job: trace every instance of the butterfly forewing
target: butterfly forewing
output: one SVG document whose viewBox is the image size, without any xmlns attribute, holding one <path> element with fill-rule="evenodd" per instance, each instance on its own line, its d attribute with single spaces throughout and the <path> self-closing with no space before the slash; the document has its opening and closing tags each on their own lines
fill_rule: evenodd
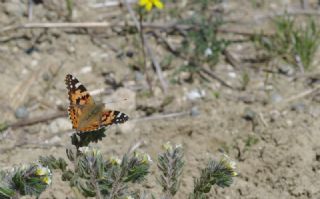
<svg viewBox="0 0 320 199">
<path fill-rule="evenodd" d="M 65 79 L 65 82 L 67 86 L 69 99 L 70 101 L 70 105 L 86 105 L 95 104 L 94 100 L 93 99 L 90 95 L 86 88 L 80 83 L 78 79 L 73 76 L 69 74 L 68 74 Z"/>
</svg>

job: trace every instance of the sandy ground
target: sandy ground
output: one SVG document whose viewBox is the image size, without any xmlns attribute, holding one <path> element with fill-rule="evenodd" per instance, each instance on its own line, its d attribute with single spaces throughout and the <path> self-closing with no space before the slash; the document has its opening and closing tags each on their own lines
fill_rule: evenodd
<svg viewBox="0 0 320 199">
<path fill-rule="evenodd" d="M 239 175 L 230 188 L 214 188 L 211 192 L 210 198 L 259 198 L 263 199 L 278 198 L 320 198 L 320 125 L 319 121 L 320 113 L 320 92 L 312 92 L 308 95 L 299 95 L 319 85 L 319 81 L 310 86 L 309 81 L 312 74 L 319 74 L 320 70 L 317 57 L 312 71 L 302 76 L 294 75 L 288 76 L 277 73 L 267 76 L 262 68 L 250 67 L 248 63 L 242 63 L 240 69 L 234 68 L 223 60 L 216 66 L 215 72 L 233 86 L 241 85 L 241 74 L 245 69 L 251 77 L 246 91 L 238 91 L 227 88 L 214 81 L 204 84 L 199 81 L 170 84 L 167 96 L 172 97 L 173 101 L 159 110 L 160 105 L 166 98 L 154 73 L 154 95 L 148 95 L 144 89 L 145 79 L 141 73 L 134 72 L 130 66 L 135 58 L 126 54 L 136 49 L 133 36 L 118 36 L 111 31 L 99 29 L 81 30 L 51 29 L 24 29 L 5 32 L 1 34 L 0 57 L 0 108 L 2 115 L 2 121 L 14 122 L 19 120 L 14 115 L 27 113 L 29 118 L 45 116 L 66 108 L 68 104 L 64 78 L 67 73 L 75 75 L 91 92 L 103 88 L 111 92 L 94 95 L 95 99 L 104 102 L 110 107 L 127 113 L 133 119 L 126 124 L 109 128 L 107 137 L 97 145 L 106 156 L 124 154 L 132 144 L 142 140 L 145 144 L 140 147 L 155 160 L 163 143 L 169 141 L 184 146 L 186 165 L 182 178 L 181 189 L 175 198 L 185 198 L 193 186 L 193 178 L 199 175 L 199 169 L 203 167 L 209 159 L 219 157 L 223 151 L 236 161 Z M 0 135 L 0 168 L 8 168 L 13 165 L 35 161 L 41 155 L 52 155 L 66 158 L 65 149 L 70 143 L 71 125 L 67 117 L 62 117 L 43 123 L 7 130 Z M 264 8 L 256 8 L 248 1 L 229 1 L 224 6 L 231 19 L 241 19 L 242 23 L 236 23 L 231 27 L 241 30 L 253 30 L 268 26 L 267 16 L 277 12 L 282 12 L 286 8 L 293 9 L 299 7 L 299 1 L 283 1 L 265 2 Z M 106 18 L 121 13 L 118 8 L 94 8 L 87 6 L 97 2 L 93 1 L 77 1 L 73 15 L 74 21 L 102 21 Z M 32 22 L 52 22 L 65 21 L 67 16 L 66 8 L 55 1 L 46 1 L 34 6 Z M 17 0 L 0 2 L 0 22 L 2 27 L 15 23 L 28 21 L 26 4 Z M 54 178 L 52 185 L 40 198 L 74 198 L 73 192 L 60 178 L 58 173 Z M 165 119 L 145 120 L 138 119 L 146 116 L 146 112 L 140 109 L 141 105 L 159 108 L 153 115 L 160 115 L 188 111 L 193 107 L 197 109 L 198 115 L 187 115 Z M 230 51 L 239 58 L 252 57 L 253 47 L 245 43 L 230 45 Z M 116 81 L 123 84 L 115 90 L 105 83 L 105 73 L 111 73 Z M 196 90 L 204 91 L 205 95 L 201 98 L 191 101 L 186 98 L 186 94 Z M 155 178 L 151 175 L 148 179 L 148 190 L 156 192 L 160 190 Z M 164 51 L 153 39 L 149 39 L 160 61 Z M 169 81 L 176 66 L 171 66 L 163 73 Z M 256 113 L 251 122 L 243 117 L 252 114 Z M 156 163 L 151 169 L 156 172 Z"/>
</svg>

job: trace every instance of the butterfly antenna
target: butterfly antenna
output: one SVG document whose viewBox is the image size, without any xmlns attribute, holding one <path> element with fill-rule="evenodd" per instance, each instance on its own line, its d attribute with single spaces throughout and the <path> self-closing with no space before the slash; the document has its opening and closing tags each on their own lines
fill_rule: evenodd
<svg viewBox="0 0 320 199">
<path fill-rule="evenodd" d="M 106 104 L 117 103 L 122 102 L 128 100 L 127 98 L 121 98 L 123 99 L 112 100 L 103 102 Z"/>
</svg>

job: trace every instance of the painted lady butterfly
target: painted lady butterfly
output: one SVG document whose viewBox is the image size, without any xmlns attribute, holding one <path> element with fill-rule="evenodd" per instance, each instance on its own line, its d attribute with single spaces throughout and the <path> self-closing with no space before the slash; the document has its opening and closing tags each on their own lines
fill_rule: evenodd
<svg viewBox="0 0 320 199">
<path fill-rule="evenodd" d="M 67 86 L 70 104 L 68 110 L 69 116 L 74 130 L 75 128 L 77 132 L 85 132 L 94 131 L 107 126 L 114 124 L 123 123 L 129 119 L 127 115 L 118 111 L 110 110 L 105 108 L 104 104 L 100 103 L 100 104 L 96 103 L 92 97 L 83 85 L 72 75 L 68 74 L 65 79 L 65 82 Z"/>
</svg>

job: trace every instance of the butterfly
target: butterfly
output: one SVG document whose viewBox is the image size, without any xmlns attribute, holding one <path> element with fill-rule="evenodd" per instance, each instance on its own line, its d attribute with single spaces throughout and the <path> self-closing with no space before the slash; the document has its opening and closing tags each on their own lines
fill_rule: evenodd
<svg viewBox="0 0 320 199">
<path fill-rule="evenodd" d="M 68 90 L 68 93 L 70 104 L 68 109 L 69 117 L 72 123 L 73 129 L 80 133 L 85 132 L 95 131 L 107 126 L 114 124 L 125 123 L 129 118 L 127 115 L 119 111 L 106 109 L 104 103 L 96 103 L 85 87 L 80 83 L 78 79 L 71 75 L 67 73 L 65 80 L 66 85 Z"/>
</svg>

